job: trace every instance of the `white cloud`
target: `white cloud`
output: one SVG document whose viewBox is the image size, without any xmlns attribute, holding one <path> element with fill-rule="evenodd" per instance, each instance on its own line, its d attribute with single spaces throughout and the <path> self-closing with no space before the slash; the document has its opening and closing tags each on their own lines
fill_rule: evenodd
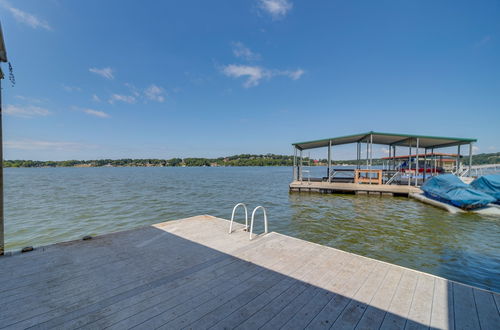
<svg viewBox="0 0 500 330">
<path fill-rule="evenodd" d="M 25 106 L 7 105 L 5 109 L 4 108 L 4 113 L 7 115 L 20 117 L 25 118 L 31 118 L 39 116 L 47 116 L 51 114 L 52 113 L 48 110 L 40 107 L 34 106 Z"/>
<path fill-rule="evenodd" d="M 156 85 L 152 84 L 152 85 L 145 89 L 144 94 L 147 99 L 159 102 L 165 102 L 164 89 Z"/>
<path fill-rule="evenodd" d="M 13 16 L 15 20 L 19 22 L 27 25 L 35 29 L 42 28 L 48 30 L 52 30 L 51 26 L 45 21 L 39 18 L 32 14 L 23 11 L 19 9 L 12 6 L 8 1 L 2 0 L 0 4 L 10 12 Z"/>
<path fill-rule="evenodd" d="M 16 95 L 15 98 L 16 98 L 23 101 L 31 103 L 44 103 L 48 101 L 48 99 L 44 98 L 37 98 L 29 97 L 21 95 Z"/>
<path fill-rule="evenodd" d="M 246 88 L 253 87 L 259 85 L 262 79 L 269 79 L 276 76 L 286 76 L 293 80 L 298 80 L 305 72 L 304 70 L 298 69 L 294 71 L 286 70 L 270 70 L 259 66 L 255 66 L 241 65 L 232 64 L 223 67 L 222 72 L 227 76 L 236 78 L 243 77 L 247 78 L 243 85 Z"/>
<path fill-rule="evenodd" d="M 301 76 L 306 72 L 300 68 L 294 71 L 282 71 L 282 74 L 287 76 L 291 78 L 293 80 L 297 80 L 301 78 Z"/>
<path fill-rule="evenodd" d="M 103 118 L 110 118 L 110 115 L 102 111 L 90 109 L 85 109 L 82 111 L 89 115 L 98 117 Z"/>
<path fill-rule="evenodd" d="M 496 150 L 497 150 L 500 149 L 495 146 L 489 146 L 487 149 L 491 151 Z"/>
<path fill-rule="evenodd" d="M 65 91 L 70 92 L 79 92 L 83 90 L 79 87 L 75 86 L 62 85 L 62 87 Z"/>
<path fill-rule="evenodd" d="M 243 86 L 247 88 L 257 86 L 264 77 L 270 77 L 269 71 L 258 66 L 254 66 L 240 65 L 231 64 L 224 67 L 222 71 L 227 76 L 236 78 L 243 77 L 247 78 Z"/>
<path fill-rule="evenodd" d="M 110 80 L 114 79 L 113 69 L 109 67 L 106 67 L 101 69 L 97 68 L 90 68 L 89 71 L 93 73 L 97 74 L 105 78 Z"/>
<path fill-rule="evenodd" d="M 252 61 L 259 60 L 261 59 L 261 55 L 253 52 L 241 42 L 235 42 L 232 44 L 233 48 L 233 53 L 236 57 L 241 58 L 248 61 Z"/>
<path fill-rule="evenodd" d="M 26 150 L 59 150 L 63 151 L 76 150 L 81 149 L 84 145 L 79 143 L 69 142 L 46 141 L 34 140 L 14 140 L 12 141 L 5 141 L 4 144 L 5 148 L 11 149 Z"/>
<path fill-rule="evenodd" d="M 101 99 L 95 94 L 92 95 L 92 99 L 95 103 L 96 102 L 100 103 L 101 101 Z"/>
<path fill-rule="evenodd" d="M 131 104 L 136 102 L 136 98 L 134 96 L 128 95 L 116 94 L 112 94 L 109 99 L 108 102 L 112 104 L 117 101 L 123 102 Z"/>
<path fill-rule="evenodd" d="M 285 17 L 288 13 L 293 7 L 293 4 L 288 0 L 258 0 L 258 4 L 259 8 L 268 14 L 272 16 L 273 19 L 279 19 Z"/>
<path fill-rule="evenodd" d="M 473 153 L 476 153 L 481 149 L 477 146 L 473 145 L 472 148 Z"/>
</svg>

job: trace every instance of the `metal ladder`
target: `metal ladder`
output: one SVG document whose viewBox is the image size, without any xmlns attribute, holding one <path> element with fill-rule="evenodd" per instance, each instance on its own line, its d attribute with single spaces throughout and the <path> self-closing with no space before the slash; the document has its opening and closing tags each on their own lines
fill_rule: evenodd
<svg viewBox="0 0 500 330">
<path fill-rule="evenodd" d="M 266 209 L 262 206 L 259 206 L 255 207 L 252 213 L 251 218 L 249 234 L 249 240 L 252 240 L 253 227 L 255 216 L 255 214 L 258 209 L 262 209 L 264 217 L 264 234 L 268 234 L 268 223 Z M 244 231 L 248 231 L 248 213 L 246 205 L 243 203 L 239 203 L 234 206 L 230 222 L 229 234 L 233 233 L 232 232 L 233 223 L 236 210 L 239 206 L 243 207 L 245 211 L 245 224 Z"/>
</svg>

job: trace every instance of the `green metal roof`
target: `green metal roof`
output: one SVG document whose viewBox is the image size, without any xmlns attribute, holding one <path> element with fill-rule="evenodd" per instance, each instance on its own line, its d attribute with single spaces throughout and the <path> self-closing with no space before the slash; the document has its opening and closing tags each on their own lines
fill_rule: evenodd
<svg viewBox="0 0 500 330">
<path fill-rule="evenodd" d="M 444 137 L 406 134 L 386 133 L 370 131 L 370 132 L 325 139 L 294 143 L 292 145 L 301 150 L 311 149 L 323 147 L 327 147 L 331 143 L 332 146 L 339 145 L 370 141 L 370 136 L 375 144 L 402 146 L 410 146 L 415 147 L 418 138 L 420 148 L 438 148 L 454 146 L 476 142 L 476 139 L 466 138 Z"/>
</svg>

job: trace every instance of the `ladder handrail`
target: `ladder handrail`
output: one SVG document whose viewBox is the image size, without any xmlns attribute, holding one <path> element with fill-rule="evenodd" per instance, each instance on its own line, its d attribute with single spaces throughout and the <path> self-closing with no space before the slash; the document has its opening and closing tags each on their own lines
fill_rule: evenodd
<svg viewBox="0 0 500 330">
<path fill-rule="evenodd" d="M 251 220 L 249 235 L 249 240 L 252 240 L 252 235 L 253 229 L 254 217 L 256 212 L 260 207 L 263 211 L 264 217 L 264 233 L 267 234 L 268 232 L 268 224 L 266 211 L 264 207 L 262 206 L 257 206 L 253 211 L 252 213 Z"/>
<path fill-rule="evenodd" d="M 243 206 L 243 207 L 245 211 L 245 230 L 249 229 L 248 228 L 248 211 L 246 205 L 243 203 L 239 203 L 235 205 L 233 209 L 231 218 L 230 223 L 229 234 L 233 233 L 232 232 L 232 228 L 235 214 L 235 212 L 238 207 L 239 206 Z"/>
</svg>

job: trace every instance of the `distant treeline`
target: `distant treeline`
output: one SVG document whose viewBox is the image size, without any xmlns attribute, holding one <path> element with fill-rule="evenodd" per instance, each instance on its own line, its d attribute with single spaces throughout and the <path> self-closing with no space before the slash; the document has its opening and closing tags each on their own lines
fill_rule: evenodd
<svg viewBox="0 0 500 330">
<path fill-rule="evenodd" d="M 227 157 L 213 158 L 194 158 L 150 159 L 120 159 L 82 160 L 52 161 L 12 160 L 4 160 L 4 167 L 97 167 L 112 166 L 116 167 L 135 166 L 139 167 L 180 166 L 194 167 L 205 166 L 293 166 L 293 156 L 269 154 L 261 155 L 242 154 Z M 490 164 L 500 164 L 500 152 L 495 153 L 486 153 L 473 155 L 473 165 Z M 308 163 L 312 166 L 317 165 L 326 165 L 327 160 L 323 159 L 314 161 L 304 157 L 304 162 Z M 339 161 L 337 160 L 332 162 L 333 165 L 348 164 L 355 164 L 356 160 L 347 160 Z M 373 165 L 381 165 L 383 161 L 380 159 L 373 159 Z"/>
<path fill-rule="evenodd" d="M 170 166 L 174 167 L 179 166 L 197 167 L 204 166 L 289 166 L 293 165 L 293 156 L 268 154 L 264 155 L 257 155 L 243 154 L 234 156 L 215 158 L 193 158 L 151 159 L 112 159 L 90 160 L 43 161 L 23 160 L 4 160 L 4 167 L 97 167 L 112 166 L 116 167 L 135 166 L 141 167 L 160 166 Z"/>
</svg>

